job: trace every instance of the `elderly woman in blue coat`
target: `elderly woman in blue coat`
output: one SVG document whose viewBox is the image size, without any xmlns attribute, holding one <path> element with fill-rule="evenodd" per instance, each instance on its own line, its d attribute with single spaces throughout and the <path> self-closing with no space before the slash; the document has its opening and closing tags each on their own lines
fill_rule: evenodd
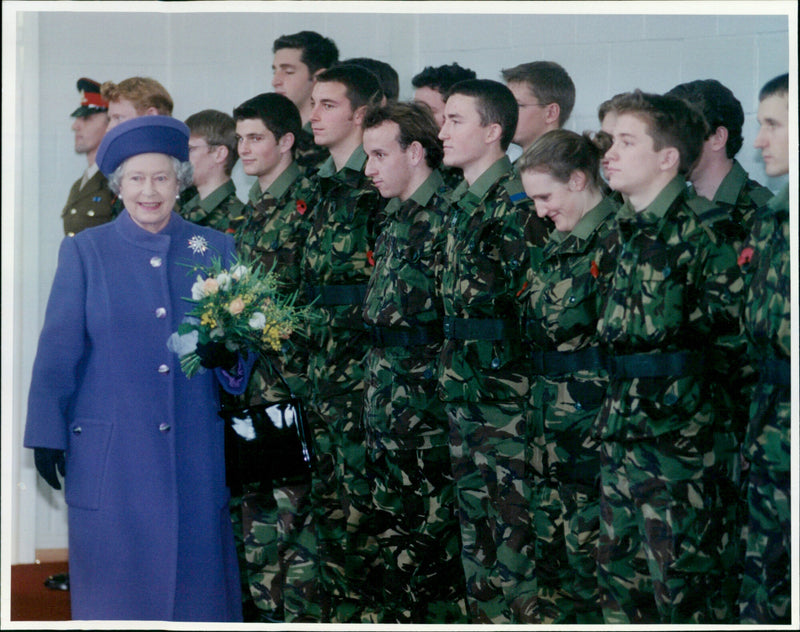
<svg viewBox="0 0 800 632">
<path fill-rule="evenodd" d="M 192 306 L 188 300 L 196 274 L 192 266 L 209 266 L 214 255 L 229 263 L 235 254 L 232 237 L 188 222 L 172 211 L 179 192 L 192 182 L 188 151 L 189 130 L 181 121 L 163 116 L 145 116 L 121 124 L 107 134 L 99 147 L 97 163 L 126 208 L 114 221 L 63 240 L 33 371 L 24 444 L 33 450 L 38 471 L 53 487 L 60 488 L 57 469 L 63 474 L 68 508 L 71 607 L 73 619 L 240 621 L 242 616 L 239 580 L 225 481 L 223 422 L 218 416 L 218 383 L 235 395 L 244 391 L 251 364 L 229 353 L 206 354 L 204 365 L 211 369 L 189 379 L 181 372 L 179 358 L 166 344 Z"/>
</svg>

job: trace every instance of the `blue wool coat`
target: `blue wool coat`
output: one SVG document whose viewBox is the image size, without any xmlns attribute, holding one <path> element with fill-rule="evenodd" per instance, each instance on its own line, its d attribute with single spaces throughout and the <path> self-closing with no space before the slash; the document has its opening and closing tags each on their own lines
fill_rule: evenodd
<svg viewBox="0 0 800 632">
<path fill-rule="evenodd" d="M 228 263 L 235 252 L 232 237 L 188 222 L 173 213 L 167 226 L 156 235 L 141 229 L 125 211 L 114 221 L 63 240 L 33 371 L 24 446 L 66 449 L 65 499 L 68 505 L 71 600 L 73 619 L 240 621 L 242 616 L 238 569 L 228 505 L 229 493 L 225 483 L 223 423 L 218 415 L 218 379 L 234 394 L 244 390 L 245 382 L 225 384 L 227 374 L 217 370 L 188 379 L 181 371 L 178 357 L 167 349 L 167 341 L 192 306 L 187 300 L 197 273 L 185 264 L 209 265 L 214 255 Z M 190 239 L 199 235 L 209 244 L 204 253 L 190 246 Z"/>
</svg>

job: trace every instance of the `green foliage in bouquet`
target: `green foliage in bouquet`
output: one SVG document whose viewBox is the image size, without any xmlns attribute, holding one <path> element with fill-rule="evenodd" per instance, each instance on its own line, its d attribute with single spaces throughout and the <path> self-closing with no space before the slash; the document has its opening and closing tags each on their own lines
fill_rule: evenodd
<svg viewBox="0 0 800 632">
<path fill-rule="evenodd" d="M 195 305 L 177 331 L 179 339 L 191 341 L 179 352 L 182 371 L 190 378 L 200 370 L 200 359 L 195 350 L 197 345 L 211 342 L 224 343 L 226 348 L 234 352 L 252 351 L 262 353 L 267 349 L 279 352 L 283 340 L 289 338 L 307 318 L 309 306 L 296 306 L 297 293 L 285 295 L 279 291 L 277 278 L 272 271 L 266 271 L 261 263 L 256 263 L 240 258 L 227 269 L 223 268 L 219 258 L 213 258 L 211 267 L 198 269 L 197 281 L 192 286 L 190 299 Z"/>
</svg>

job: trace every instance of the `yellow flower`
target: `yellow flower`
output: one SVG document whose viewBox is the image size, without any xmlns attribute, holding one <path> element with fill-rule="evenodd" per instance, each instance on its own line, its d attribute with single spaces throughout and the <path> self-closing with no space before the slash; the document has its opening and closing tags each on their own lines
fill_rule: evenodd
<svg viewBox="0 0 800 632">
<path fill-rule="evenodd" d="M 216 327 L 216 321 L 213 317 L 210 312 L 204 312 L 201 317 L 201 325 L 207 325 L 212 328 Z"/>
</svg>

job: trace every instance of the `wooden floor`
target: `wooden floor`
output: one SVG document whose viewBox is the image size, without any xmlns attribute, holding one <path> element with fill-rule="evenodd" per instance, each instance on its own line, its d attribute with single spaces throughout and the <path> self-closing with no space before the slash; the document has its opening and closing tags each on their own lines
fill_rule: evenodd
<svg viewBox="0 0 800 632">
<path fill-rule="evenodd" d="M 65 562 L 46 562 L 38 564 L 11 565 L 11 581 L 10 620 L 15 621 L 67 621 L 71 619 L 70 612 L 70 600 L 68 591 L 54 590 L 44 587 L 44 582 L 50 575 L 67 572 L 69 565 Z"/>
</svg>

